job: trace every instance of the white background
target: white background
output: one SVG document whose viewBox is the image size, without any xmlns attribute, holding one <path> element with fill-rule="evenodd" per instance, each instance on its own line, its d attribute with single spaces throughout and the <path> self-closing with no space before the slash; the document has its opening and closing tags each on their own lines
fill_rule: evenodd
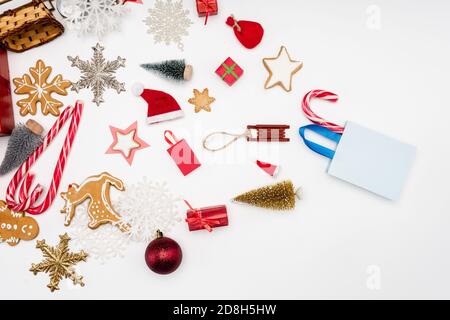
<svg viewBox="0 0 450 320">
<path fill-rule="evenodd" d="M 146 244 L 132 244 L 124 257 L 102 264 L 92 259 L 76 268 L 85 277 L 86 287 L 79 288 L 62 281 L 60 292 L 50 293 L 47 287 L 48 275 L 28 272 L 31 263 L 40 261 L 41 255 L 32 240 L 13 247 L 2 244 L 0 250 L 0 298 L 140 298 L 151 299 L 190 298 L 195 299 L 220 298 L 449 298 L 449 198 L 448 85 L 450 46 L 448 39 L 450 4 L 446 1 L 297 1 L 219 0 L 219 15 L 211 16 L 206 27 L 196 13 L 194 1 L 183 0 L 193 24 L 184 40 L 184 53 L 174 45 L 154 44 L 142 21 L 155 1 L 145 0 L 144 6 L 128 4 L 131 10 L 123 22 L 121 30 L 102 39 L 106 59 L 115 59 L 117 55 L 127 59 L 126 68 L 117 71 L 117 79 L 126 83 L 127 91 L 119 95 L 109 89 L 105 94 L 105 103 L 98 107 L 91 103 L 92 95 L 88 90 L 61 98 L 67 104 L 79 99 L 86 101 L 83 117 L 61 184 L 63 190 L 70 182 L 80 182 L 88 176 L 107 170 L 130 185 L 145 176 L 156 181 L 167 181 L 171 190 L 197 206 L 227 204 L 231 225 L 212 232 L 189 232 L 184 222 L 179 223 L 168 236 L 178 241 L 183 250 L 183 263 L 175 273 L 164 277 L 153 273 L 145 265 L 143 256 Z M 298 127 L 308 123 L 300 108 L 300 100 L 307 91 L 321 88 L 337 93 L 341 97 L 337 104 L 316 101 L 314 109 L 326 118 L 341 123 L 352 120 L 417 146 L 418 154 L 400 202 L 392 203 L 325 174 L 328 160 L 306 149 L 297 134 Z M 290 124 L 290 143 L 262 148 L 262 159 L 280 163 L 281 170 L 277 180 L 263 174 L 253 162 L 255 145 L 242 141 L 214 156 L 201 150 L 201 138 L 214 130 L 241 131 L 247 124 L 282 123 Z M 97 40 L 93 37 L 79 38 L 68 30 L 62 37 L 41 47 L 19 54 L 9 54 L 11 78 L 21 76 L 39 57 L 67 78 L 76 81 L 80 74 L 66 59 L 67 54 L 89 60 Z M 291 213 L 273 212 L 231 203 L 230 199 L 240 192 L 288 178 L 304 189 L 304 198 Z M 147 107 L 143 100 L 132 95 L 130 89 L 135 81 L 143 82 L 146 87 L 167 91 L 178 100 L 187 115 L 182 119 L 150 126 L 145 123 Z M 267 75 L 261 58 L 277 55 L 280 45 L 285 45 L 293 58 L 304 61 L 304 67 L 293 80 L 293 92 L 287 93 L 278 88 L 266 90 L 262 87 Z M 137 119 L 139 134 L 151 147 L 138 152 L 131 168 L 120 155 L 104 154 L 112 140 L 108 125 L 125 128 Z M 204 165 L 190 176 L 183 177 L 167 154 L 163 133 L 166 128 L 187 139 Z M 194 66 L 194 78 L 189 82 L 174 84 L 143 71 L 138 64 L 171 58 L 184 58 Z M 242 47 L 224 21 L 231 12 L 238 18 L 258 21 L 266 28 L 263 42 L 252 51 Z M 64 202 L 58 197 L 50 209 L 37 219 L 41 229 L 39 237 L 54 245 L 66 229 L 63 225 L 64 216 L 58 213 Z M 230 88 L 213 72 L 228 55 L 244 68 L 244 76 Z M 62 135 L 33 168 L 39 181 L 47 185 L 62 139 Z M 216 99 L 211 113 L 195 113 L 187 101 L 193 90 L 206 88 Z M 49 129 L 55 118 L 38 113 L 34 118 Z M 12 174 L 0 178 L 0 194 L 4 194 Z M 0 139 L 0 155 L 5 153 L 8 137 Z M 18 113 L 15 106 L 16 121 L 26 121 Z M 13 95 L 14 103 L 22 97 Z M 180 208 L 180 218 L 186 209 Z"/>
</svg>

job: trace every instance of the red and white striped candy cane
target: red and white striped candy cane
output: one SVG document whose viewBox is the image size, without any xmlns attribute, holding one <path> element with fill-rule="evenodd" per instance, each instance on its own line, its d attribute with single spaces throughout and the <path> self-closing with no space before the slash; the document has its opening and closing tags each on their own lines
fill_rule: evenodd
<svg viewBox="0 0 450 320">
<path fill-rule="evenodd" d="M 20 212 L 26 212 L 33 215 L 37 215 L 45 212 L 52 203 L 56 195 L 69 152 L 76 134 L 83 109 L 83 101 L 77 101 L 75 107 L 69 106 L 63 111 L 49 132 L 40 146 L 21 166 L 18 170 L 8 186 L 6 198 L 7 204 L 13 211 Z M 51 143 L 59 132 L 61 128 L 71 117 L 70 126 L 53 173 L 53 178 L 48 192 L 43 202 L 39 205 L 34 205 L 37 200 L 45 189 L 38 183 L 29 195 L 30 188 L 34 178 L 34 174 L 27 172 L 30 168 L 43 152 Z M 21 182 L 19 198 L 19 203 L 15 203 L 15 192 Z"/>
<path fill-rule="evenodd" d="M 303 111 L 308 119 L 317 124 L 327 128 L 337 133 L 343 133 L 344 127 L 338 125 L 332 122 L 327 121 L 322 118 L 312 111 L 310 107 L 310 103 L 313 98 L 319 98 L 333 102 L 335 102 L 338 100 L 338 96 L 336 94 L 323 90 L 312 90 L 305 95 L 302 102 L 302 107 Z"/>
</svg>

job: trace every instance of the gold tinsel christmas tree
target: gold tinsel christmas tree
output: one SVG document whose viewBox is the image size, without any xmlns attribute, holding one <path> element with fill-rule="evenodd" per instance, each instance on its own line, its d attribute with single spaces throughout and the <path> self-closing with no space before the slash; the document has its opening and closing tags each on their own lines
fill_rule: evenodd
<svg viewBox="0 0 450 320">
<path fill-rule="evenodd" d="M 290 180 L 286 180 L 276 184 L 267 186 L 249 191 L 240 195 L 236 196 L 233 200 L 238 202 L 245 203 L 258 207 L 270 209 L 275 210 L 289 210 L 294 209 L 295 205 L 295 198 L 297 197 L 300 199 L 299 193 L 300 189 L 295 192 L 294 187 Z"/>
</svg>

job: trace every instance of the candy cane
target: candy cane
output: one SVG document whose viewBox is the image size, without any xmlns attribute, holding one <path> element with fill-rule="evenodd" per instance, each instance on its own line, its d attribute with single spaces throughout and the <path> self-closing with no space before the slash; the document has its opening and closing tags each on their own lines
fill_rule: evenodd
<svg viewBox="0 0 450 320">
<path fill-rule="evenodd" d="M 313 98 L 319 98 L 333 102 L 335 102 L 338 100 L 338 96 L 336 94 L 323 90 L 312 90 L 305 95 L 302 102 L 302 108 L 307 118 L 313 122 L 331 130 L 337 133 L 343 133 L 344 129 L 343 127 L 336 124 L 332 122 L 327 121 L 320 117 L 312 111 L 310 107 L 310 103 Z"/>
<path fill-rule="evenodd" d="M 75 107 L 69 106 L 63 111 L 45 138 L 43 142 L 27 160 L 21 166 L 18 170 L 8 186 L 6 198 L 8 205 L 13 211 L 20 212 L 24 211 L 33 215 L 37 215 L 45 212 L 52 203 L 56 195 L 70 150 L 77 131 L 79 122 L 83 111 L 83 101 L 77 101 Z M 48 192 L 43 202 L 39 206 L 34 206 L 36 201 L 40 196 L 44 190 L 41 184 L 37 184 L 29 196 L 30 188 L 34 178 L 34 174 L 27 172 L 30 168 L 54 139 L 59 132 L 62 126 L 66 123 L 69 118 L 71 118 L 70 126 L 53 173 L 53 178 Z M 19 203 L 15 203 L 15 196 L 16 190 L 21 182 L 19 198 Z"/>
</svg>

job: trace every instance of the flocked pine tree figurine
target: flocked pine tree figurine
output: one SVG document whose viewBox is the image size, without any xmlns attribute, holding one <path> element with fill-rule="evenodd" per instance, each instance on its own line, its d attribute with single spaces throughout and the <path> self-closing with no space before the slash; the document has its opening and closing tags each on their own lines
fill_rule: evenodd
<svg viewBox="0 0 450 320">
<path fill-rule="evenodd" d="M 13 130 L 6 149 L 5 156 L 0 166 L 0 175 L 3 175 L 18 167 L 27 160 L 30 155 L 42 144 L 42 139 L 43 127 L 35 121 L 31 119 L 28 119 L 25 125 L 19 125 Z"/>
<path fill-rule="evenodd" d="M 184 60 L 166 60 L 168 61 L 159 62 L 155 63 L 141 64 L 141 67 L 148 71 L 155 72 L 165 77 L 173 80 L 182 81 L 187 81 L 191 79 L 193 70 L 192 65 L 186 64 Z"/>
<path fill-rule="evenodd" d="M 235 197 L 233 200 L 239 202 L 249 204 L 258 207 L 276 210 L 290 210 L 295 208 L 295 198 L 301 199 L 301 189 L 294 190 L 294 187 L 291 181 L 287 180 L 279 183 L 252 190 Z"/>
</svg>

